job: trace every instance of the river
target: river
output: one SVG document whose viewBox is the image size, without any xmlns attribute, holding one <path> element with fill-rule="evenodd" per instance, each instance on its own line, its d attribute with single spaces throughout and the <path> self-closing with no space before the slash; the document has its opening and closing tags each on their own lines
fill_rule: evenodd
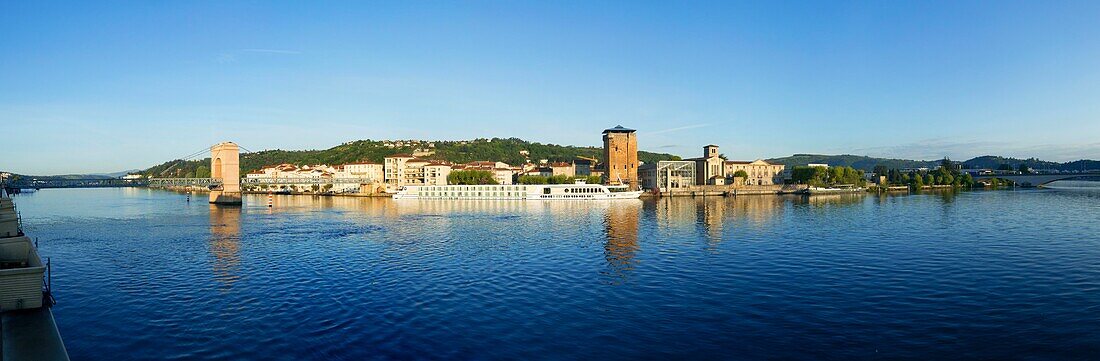
<svg viewBox="0 0 1100 361">
<path fill-rule="evenodd" d="M 598 202 L 427 201 L 337 197 L 276 196 L 270 209 L 264 196 L 246 196 L 244 207 L 216 207 L 178 193 L 137 188 L 46 190 L 14 197 L 29 235 L 40 239 L 41 254 L 52 258 L 57 321 L 71 356 L 77 360 L 258 359 L 269 360 L 453 359 L 673 359 L 1016 359 L 1091 358 L 1100 355 L 1100 190 L 1080 185 L 1059 189 L 941 192 L 907 195 L 755 196 Z"/>
</svg>

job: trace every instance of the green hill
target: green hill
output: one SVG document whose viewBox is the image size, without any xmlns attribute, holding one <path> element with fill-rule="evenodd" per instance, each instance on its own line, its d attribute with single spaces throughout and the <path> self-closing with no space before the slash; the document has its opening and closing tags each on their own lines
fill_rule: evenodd
<svg viewBox="0 0 1100 361">
<path fill-rule="evenodd" d="M 825 164 L 832 166 L 847 166 L 866 171 L 872 171 L 876 165 L 883 165 L 893 169 L 922 168 L 935 168 L 940 164 L 940 160 L 913 160 L 882 158 L 852 155 L 797 154 L 787 157 L 768 159 L 769 162 L 783 164 L 789 167 L 805 165 L 810 163 Z M 980 156 L 962 162 L 963 168 L 970 169 L 996 169 L 1005 163 L 1016 169 L 1021 163 L 1032 169 L 1044 170 L 1077 171 L 1096 170 L 1100 169 L 1100 161 L 1088 160 L 1081 160 L 1063 163 L 1039 160 L 1034 158 L 1028 159 L 1007 158 L 998 156 Z"/>
<path fill-rule="evenodd" d="M 241 173 L 253 171 L 268 165 L 287 163 L 299 165 L 312 164 L 339 164 L 361 161 L 382 162 L 384 157 L 395 154 L 405 153 L 410 154 L 419 149 L 432 150 L 434 154 L 423 158 L 462 163 L 478 160 L 500 161 L 514 165 L 523 164 L 527 158 L 536 162 L 542 159 L 553 161 L 571 161 L 581 156 L 602 159 L 602 148 L 570 146 L 530 142 L 515 138 L 494 138 L 463 141 L 402 141 L 362 140 L 350 142 L 325 150 L 268 150 L 241 155 Z M 147 169 L 141 173 L 157 177 L 208 177 L 210 160 L 206 159 L 181 162 L 177 160 L 169 161 Z M 680 158 L 674 155 L 639 151 L 639 160 L 648 163 L 664 160 L 675 160 Z M 529 155 L 525 156 L 520 151 L 527 151 Z"/>
<path fill-rule="evenodd" d="M 968 168 L 981 168 L 996 169 L 1002 165 L 1006 164 L 1014 168 L 1018 168 L 1022 164 L 1031 169 L 1044 170 L 1079 171 L 1093 170 L 1100 169 L 1100 161 L 1088 160 L 1080 160 L 1062 163 L 1041 160 L 1034 158 L 1024 159 L 1000 157 L 1001 156 L 981 156 L 965 161 L 964 166 Z"/>
<path fill-rule="evenodd" d="M 853 155 L 829 155 L 807 154 L 796 154 L 788 157 L 769 159 L 767 161 L 773 163 L 783 164 L 789 168 L 795 166 L 802 166 L 808 164 L 827 164 L 831 166 L 845 166 L 867 171 L 871 171 L 877 165 L 884 165 L 890 168 L 898 169 L 917 168 L 927 167 L 932 168 L 938 165 L 940 161 L 925 161 L 898 159 L 881 158 Z"/>
</svg>

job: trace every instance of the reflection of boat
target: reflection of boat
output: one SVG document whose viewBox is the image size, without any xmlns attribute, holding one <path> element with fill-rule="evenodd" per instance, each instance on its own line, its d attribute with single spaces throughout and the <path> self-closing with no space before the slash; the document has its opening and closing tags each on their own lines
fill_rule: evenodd
<svg viewBox="0 0 1100 361">
<path fill-rule="evenodd" d="M 577 184 L 531 185 L 453 185 L 431 186 L 404 186 L 392 198 L 397 199 L 506 199 L 529 200 L 598 200 L 621 199 L 637 199 L 642 191 L 630 191 L 626 186 L 609 186 L 579 183 Z"/>
<path fill-rule="evenodd" d="M 864 188 L 851 185 L 836 185 L 829 187 L 811 187 L 807 188 L 803 193 L 813 195 L 820 194 L 829 194 L 852 193 L 860 193 L 865 191 Z"/>
</svg>

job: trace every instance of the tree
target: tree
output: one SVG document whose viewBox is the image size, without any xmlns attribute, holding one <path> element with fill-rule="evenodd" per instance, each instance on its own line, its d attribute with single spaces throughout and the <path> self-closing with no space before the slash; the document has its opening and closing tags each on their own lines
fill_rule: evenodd
<svg viewBox="0 0 1100 361">
<path fill-rule="evenodd" d="M 548 184 L 574 184 L 574 178 L 570 176 L 566 175 L 554 175 L 547 178 Z"/>
<path fill-rule="evenodd" d="M 210 178 L 211 174 L 210 170 L 207 166 L 203 165 L 200 165 L 195 168 L 195 177 L 198 178 Z"/>
<path fill-rule="evenodd" d="M 965 186 L 970 187 L 974 185 L 974 180 L 972 176 L 968 173 L 961 175 L 961 179 L 960 183 Z"/>
<path fill-rule="evenodd" d="M 883 165 L 877 165 L 873 168 L 873 172 L 877 177 L 886 176 L 889 178 L 890 172 L 890 171 L 887 166 Z"/>
<path fill-rule="evenodd" d="M 943 173 L 946 174 L 954 175 L 959 173 L 958 167 L 956 163 L 952 161 L 947 157 L 946 157 L 941 160 L 940 169 L 943 170 Z"/>
<path fill-rule="evenodd" d="M 813 186 L 824 186 L 827 178 L 827 168 L 823 167 L 795 166 L 792 170 L 791 177 L 793 182 L 800 184 L 805 184 Z"/>
<path fill-rule="evenodd" d="M 523 175 L 518 178 L 518 182 L 521 184 L 530 185 L 544 184 L 548 184 L 547 177 L 539 175 Z"/>
<path fill-rule="evenodd" d="M 998 168 L 998 170 L 1005 171 L 1012 171 L 1015 169 L 1009 164 L 1001 164 Z"/>
<path fill-rule="evenodd" d="M 498 184 L 491 172 L 482 170 L 461 170 L 452 172 L 448 175 L 447 180 L 448 184 L 459 185 L 475 185 Z"/>
<path fill-rule="evenodd" d="M 1022 174 L 1030 174 L 1031 172 L 1030 168 L 1025 164 L 1021 163 L 1018 167 L 1018 171 Z"/>
<path fill-rule="evenodd" d="M 602 177 L 594 175 L 591 175 L 586 178 L 586 183 L 591 184 L 598 184 L 602 183 Z"/>
<path fill-rule="evenodd" d="M 935 180 L 933 175 L 929 174 L 925 174 L 923 180 L 925 185 L 931 185 L 935 184 Z"/>
<path fill-rule="evenodd" d="M 733 173 L 733 177 L 749 178 L 748 177 L 748 173 L 744 170 L 737 170 L 737 171 Z"/>
<path fill-rule="evenodd" d="M 911 178 L 910 185 L 912 188 L 917 189 L 922 188 L 924 185 L 923 177 L 922 177 L 918 174 L 914 174 L 909 178 Z"/>
</svg>

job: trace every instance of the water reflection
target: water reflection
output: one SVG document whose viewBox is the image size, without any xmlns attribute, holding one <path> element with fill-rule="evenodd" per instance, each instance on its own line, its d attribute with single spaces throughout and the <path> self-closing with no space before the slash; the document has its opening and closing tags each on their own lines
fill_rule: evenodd
<svg viewBox="0 0 1100 361">
<path fill-rule="evenodd" d="M 611 204 L 606 210 L 604 221 L 606 236 L 604 248 L 604 257 L 608 266 L 608 274 L 611 284 L 620 284 L 625 283 L 636 264 L 636 254 L 639 249 L 638 237 L 639 215 L 643 204 L 639 201 L 622 201 Z"/>
<path fill-rule="evenodd" d="M 707 245 L 708 251 L 714 251 L 722 239 L 722 231 L 725 220 L 726 209 L 729 205 L 725 198 L 712 197 L 697 198 L 696 204 L 697 210 L 697 222 L 702 225 Z"/>
<path fill-rule="evenodd" d="M 211 236 L 209 244 L 209 251 L 213 257 L 211 265 L 215 280 L 222 284 L 222 291 L 229 291 L 234 283 L 240 278 L 238 271 L 240 260 L 239 254 L 240 250 L 240 228 L 241 208 L 210 205 L 210 226 Z"/>
<path fill-rule="evenodd" d="M 829 194 L 804 196 L 800 199 L 806 204 L 817 207 L 844 206 L 850 206 L 862 203 L 867 195 L 866 193 L 853 193 L 849 194 Z"/>
</svg>

